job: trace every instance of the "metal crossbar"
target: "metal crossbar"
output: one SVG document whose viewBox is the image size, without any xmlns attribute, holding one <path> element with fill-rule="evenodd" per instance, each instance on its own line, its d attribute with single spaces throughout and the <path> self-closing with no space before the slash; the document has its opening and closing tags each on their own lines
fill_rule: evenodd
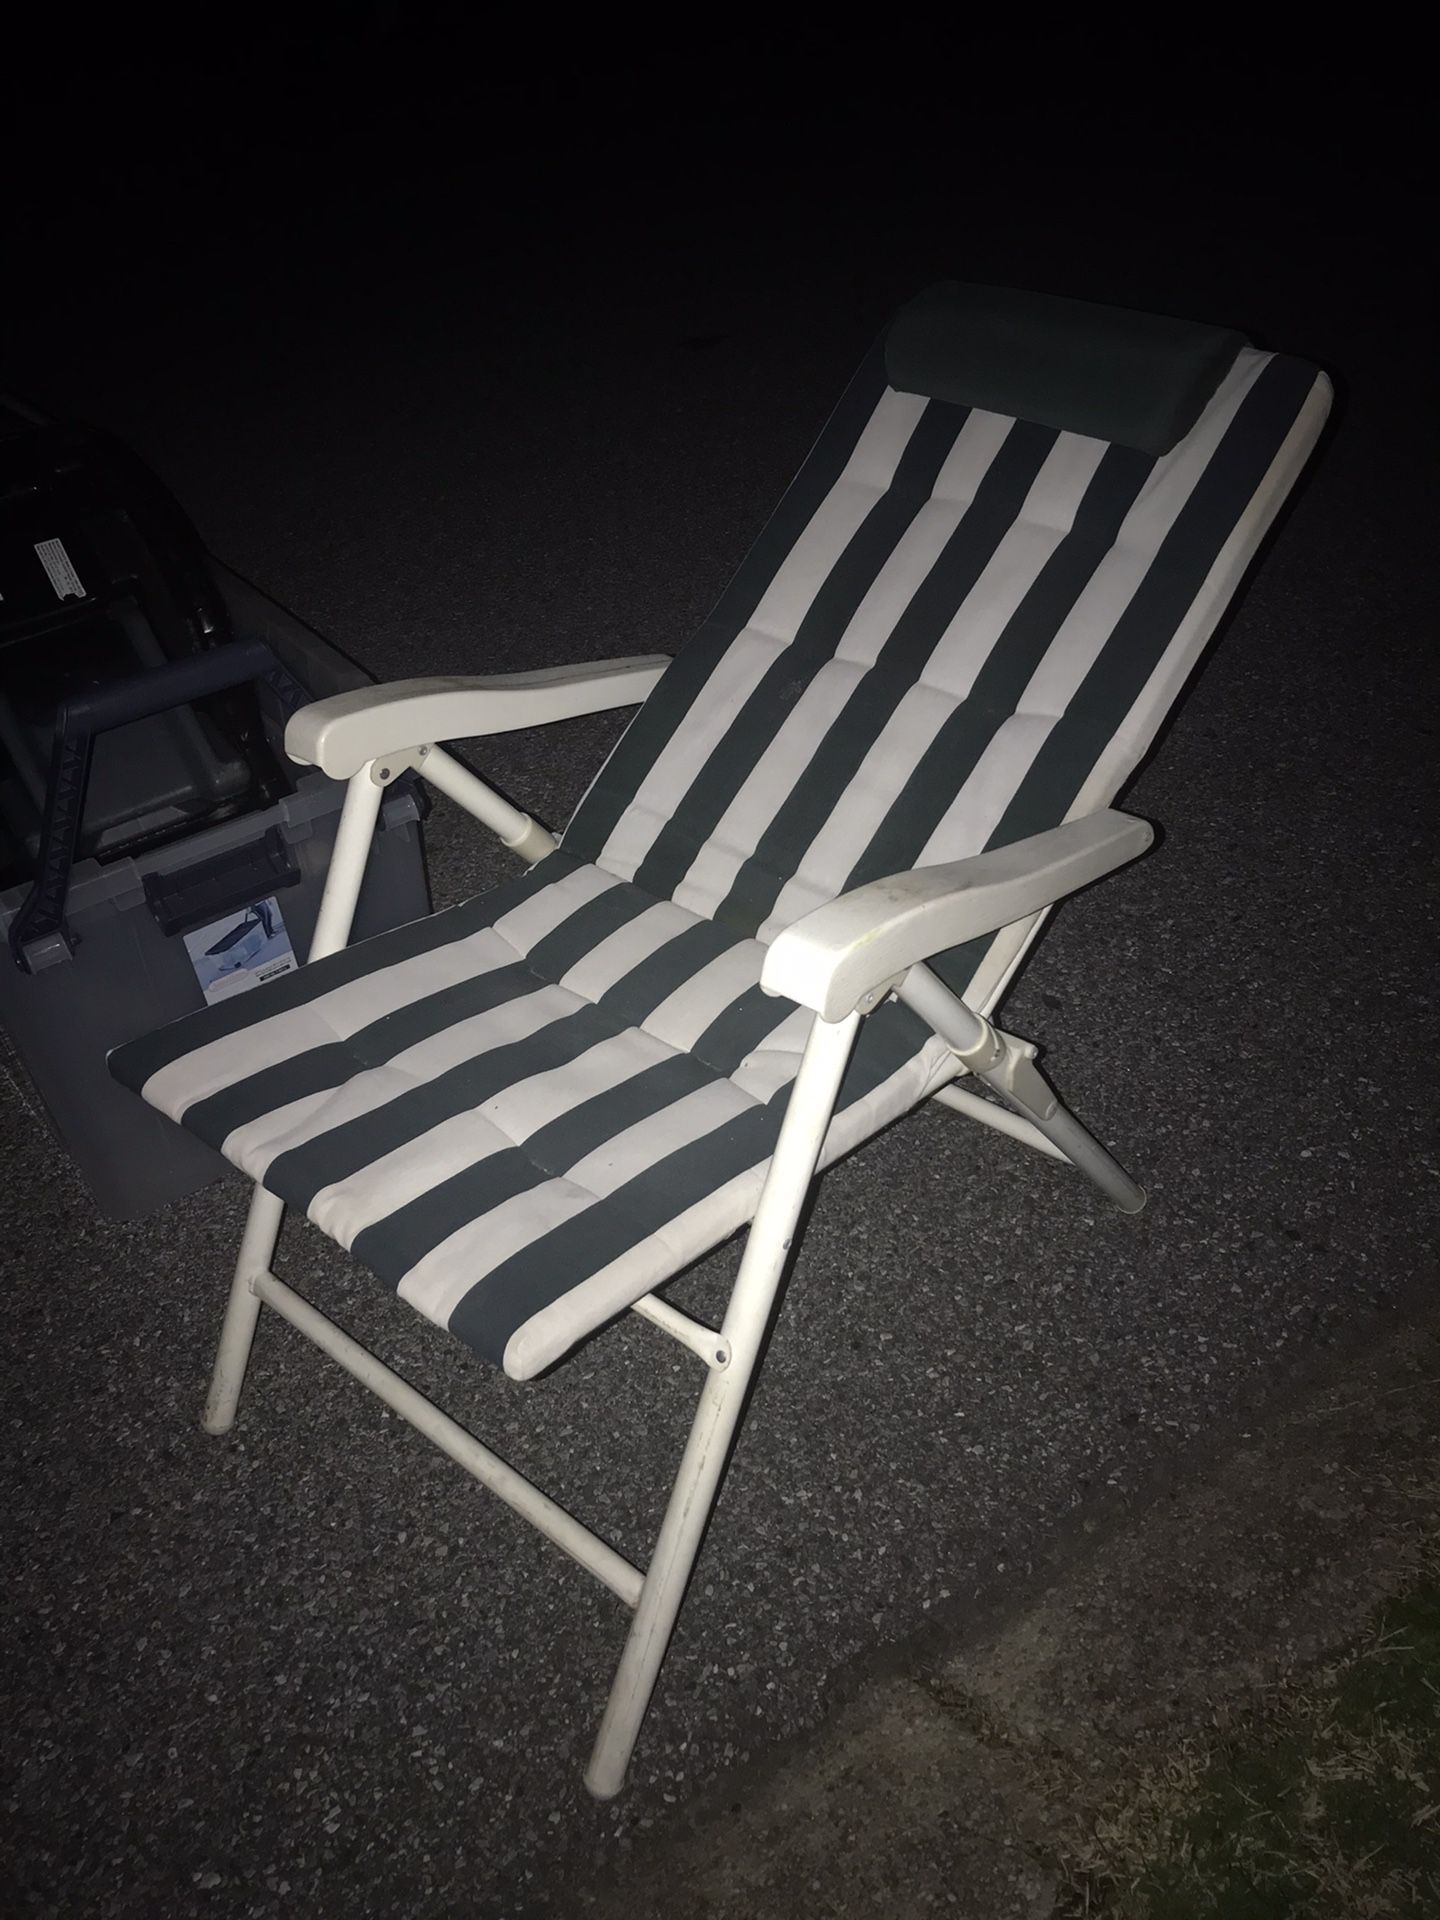
<svg viewBox="0 0 1440 1920">
<path fill-rule="evenodd" d="M 645 1581 L 640 1570 L 531 1482 L 272 1273 L 255 1276 L 251 1290 L 379 1398 L 633 1609 L 638 1605 Z"/>
<path fill-rule="evenodd" d="M 708 1366 L 722 1369 L 730 1364 L 731 1354 L 729 1344 L 722 1333 L 691 1317 L 656 1295 L 647 1294 L 633 1304 L 631 1311 L 658 1327 L 695 1354 Z"/>
</svg>

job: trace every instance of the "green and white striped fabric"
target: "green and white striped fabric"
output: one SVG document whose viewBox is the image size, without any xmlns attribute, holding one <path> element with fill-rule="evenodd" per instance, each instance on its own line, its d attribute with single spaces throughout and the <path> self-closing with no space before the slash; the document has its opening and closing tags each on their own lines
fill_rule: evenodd
<svg viewBox="0 0 1440 1920">
<path fill-rule="evenodd" d="M 592 1330 L 741 1226 L 752 1212 L 804 1042 L 808 1015 L 759 991 L 760 946 L 559 851 L 521 877 L 466 905 L 384 935 L 178 1022 L 112 1056 L 117 1075 L 331 1234 L 417 1308 L 518 1378 L 532 1377 Z M 944 1049 L 898 1003 L 865 1027 L 827 1150 L 833 1159 L 916 1102 L 944 1072 Z"/>
<path fill-rule="evenodd" d="M 879 349 L 860 370 L 816 449 L 705 627 L 676 660 L 599 775 L 565 837 L 567 849 L 764 942 L 808 909 L 872 878 L 1005 845 L 1110 802 L 1155 735 L 1323 422 L 1330 387 L 1312 366 L 1242 348 L 1192 431 L 1164 457 L 887 388 Z M 963 990 L 983 956 L 977 949 L 939 969 Z"/>
<path fill-rule="evenodd" d="M 1161 455 L 891 387 L 877 346 L 715 613 L 676 659 L 599 774 L 554 856 L 495 892 L 191 1016 L 113 1056 L 116 1075 L 311 1218 L 420 1310 L 518 1378 L 528 1378 L 744 1224 L 754 1209 L 810 1017 L 757 987 L 764 944 L 799 915 L 861 881 L 1019 839 L 1110 802 L 1155 735 L 1320 430 L 1329 386 L 1313 367 L 1240 347 L 1187 435 Z M 824 1154 L 831 1161 L 927 1096 L 948 1074 L 946 1049 L 894 1002 L 865 1021 Z M 983 1002 L 1018 949 L 1004 938 L 941 959 L 942 976 Z"/>
</svg>

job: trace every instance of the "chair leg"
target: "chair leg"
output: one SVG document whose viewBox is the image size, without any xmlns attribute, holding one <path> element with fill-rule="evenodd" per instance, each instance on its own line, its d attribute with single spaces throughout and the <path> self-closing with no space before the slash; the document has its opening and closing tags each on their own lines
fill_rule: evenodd
<svg viewBox="0 0 1440 1920">
<path fill-rule="evenodd" d="M 228 1432 L 234 1423 L 261 1303 L 251 1284 L 256 1276 L 270 1269 L 285 1207 L 279 1198 L 257 1185 L 253 1192 L 245 1231 L 236 1265 L 203 1420 L 204 1430 L 216 1436 Z"/>
<path fill-rule="evenodd" d="M 729 1366 L 712 1368 L 705 1385 L 585 1777 L 586 1786 L 599 1799 L 618 1794 L 688 1585 L 740 1420 L 800 1215 L 816 1167 L 859 1022 L 858 1014 L 835 1024 L 815 1019 L 754 1219 L 722 1331 L 732 1350 Z"/>
<path fill-rule="evenodd" d="M 283 1202 L 256 1184 L 234 1275 L 203 1421 L 205 1431 L 219 1436 L 233 1427 L 261 1303 L 252 1288 L 253 1278 L 270 1270 L 283 1216 Z M 383 797 L 383 786 L 375 782 L 371 761 L 349 780 L 308 959 L 313 962 L 346 946 Z"/>
<path fill-rule="evenodd" d="M 1064 1108 L 1035 1063 L 1035 1047 L 999 1030 L 952 992 L 925 965 L 912 968 L 899 989 L 899 997 L 923 1017 L 970 1071 L 985 1082 L 1064 1159 L 1069 1161 L 1123 1212 L 1138 1213 L 1146 1204 L 1146 1194 L 1105 1148 Z"/>
<path fill-rule="evenodd" d="M 1140 1213 L 1146 1205 L 1146 1193 L 1109 1153 L 1053 1095 L 1037 1069 L 1033 1079 L 1043 1091 L 1041 1101 L 1002 1089 L 1045 1135 L 1047 1139 L 1121 1211 L 1131 1215 Z M 1043 1095 L 1048 1095 L 1054 1106 L 1047 1113 Z"/>
<path fill-rule="evenodd" d="M 684 1597 L 743 1407 L 745 1382 L 730 1379 L 733 1368 L 709 1374 L 686 1449 L 585 1776 L 585 1785 L 596 1798 L 609 1799 L 619 1792 Z"/>
</svg>

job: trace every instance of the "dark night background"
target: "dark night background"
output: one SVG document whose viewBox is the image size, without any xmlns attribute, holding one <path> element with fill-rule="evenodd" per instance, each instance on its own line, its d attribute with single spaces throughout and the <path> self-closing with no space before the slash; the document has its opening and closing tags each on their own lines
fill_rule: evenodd
<svg viewBox="0 0 1440 1920">
<path fill-rule="evenodd" d="M 5 1766 L 15 1912 L 513 1912 L 665 1818 L 669 1804 L 813 1721 L 879 1647 L 1014 1600 L 1077 1536 L 1239 1430 L 1320 1356 L 1413 1301 L 1432 1229 L 1434 400 L 1425 102 L 1395 47 L 1386 68 L 1225 55 L 1233 22 L 1132 66 L 1084 30 L 929 40 L 920 15 L 877 18 L 864 49 L 827 53 L 690 13 L 642 51 L 566 45 L 564 26 L 465 32 L 436 11 L 377 7 L 281 28 L 230 9 L 221 43 L 90 42 L 78 21 L 16 50 L 8 121 L 0 388 L 120 432 L 159 470 L 217 553 L 385 678 L 674 649 L 703 615 L 798 464 L 850 370 L 898 302 L 936 277 L 994 280 L 1230 324 L 1328 368 L 1340 394 L 1331 436 L 1132 807 L 1168 829 L 1160 854 L 1062 915 L 1008 1006 L 1007 1023 L 1046 1045 L 1059 1086 L 1152 1190 L 1140 1226 L 1100 1216 L 1047 1168 L 941 1112 L 919 1115 L 829 1181 L 625 1799 L 600 1811 L 579 1794 L 579 1769 L 622 1624 L 616 1609 L 282 1329 L 263 1327 L 235 1441 L 202 1441 L 196 1419 L 244 1194 L 215 1188 L 136 1228 L 101 1223 L 21 1107 L 0 1105 L 7 1170 L 0 1230 L 17 1263 L 9 1317 L 10 1681 Z M 495 1381 L 291 1229 L 278 1267 L 629 1551 L 641 1552 L 682 1432 L 691 1386 L 645 1327 L 622 1328 L 533 1389 Z M 478 750 L 496 782 L 558 826 L 620 723 L 608 717 Z M 442 806 L 429 833 L 434 891 L 446 903 L 502 870 Z M 735 1257 L 726 1249 L 685 1282 L 687 1305 L 713 1307 Z"/>
</svg>

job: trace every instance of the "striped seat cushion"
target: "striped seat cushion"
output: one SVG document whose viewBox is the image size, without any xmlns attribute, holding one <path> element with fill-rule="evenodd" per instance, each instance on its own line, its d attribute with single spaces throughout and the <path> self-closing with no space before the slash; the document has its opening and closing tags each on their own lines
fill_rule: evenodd
<svg viewBox="0 0 1440 1920">
<path fill-rule="evenodd" d="M 118 1077 L 318 1224 L 419 1310 L 517 1378 L 531 1378 L 604 1322 L 737 1230 L 752 1212 L 807 1033 L 808 1015 L 758 989 L 762 946 L 561 852 L 485 897 L 325 959 L 252 992 L 199 1011 L 111 1056 Z M 833 1160 L 914 1104 L 947 1074 L 945 1049 L 896 1003 L 865 1024 L 825 1149 Z"/>
</svg>

